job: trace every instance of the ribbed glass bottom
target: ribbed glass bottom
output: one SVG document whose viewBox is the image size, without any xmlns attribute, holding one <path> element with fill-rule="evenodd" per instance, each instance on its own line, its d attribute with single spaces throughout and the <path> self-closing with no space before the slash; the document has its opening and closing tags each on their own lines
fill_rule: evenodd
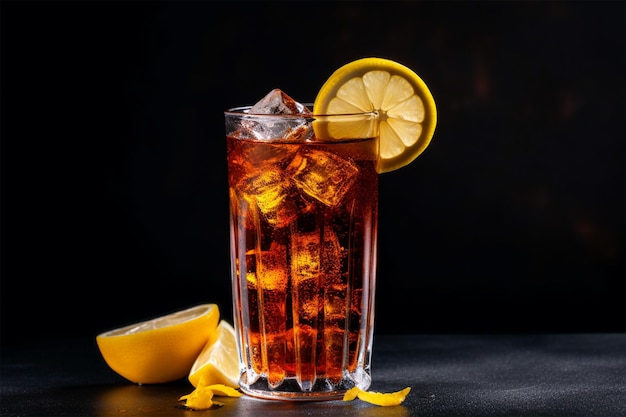
<svg viewBox="0 0 626 417">
<path fill-rule="evenodd" d="M 254 383 L 249 384 L 246 372 L 241 376 L 240 387 L 243 392 L 251 396 L 264 399 L 300 401 L 317 401 L 338 400 L 342 399 L 346 391 L 356 385 L 365 390 L 371 385 L 371 379 L 369 373 L 363 372 L 359 378 L 359 382 L 357 385 L 352 378 L 347 379 L 338 385 L 334 385 L 326 380 L 319 380 L 312 386 L 310 391 L 303 391 L 301 386 L 296 378 L 288 378 L 283 381 L 279 387 L 275 388 L 270 387 L 267 378 L 259 378 Z"/>
</svg>

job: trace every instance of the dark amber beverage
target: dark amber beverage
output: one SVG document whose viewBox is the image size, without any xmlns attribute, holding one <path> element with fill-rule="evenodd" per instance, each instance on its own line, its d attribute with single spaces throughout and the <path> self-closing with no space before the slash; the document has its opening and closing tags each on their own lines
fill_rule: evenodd
<svg viewBox="0 0 626 417">
<path fill-rule="evenodd" d="M 376 263 L 378 176 L 376 169 L 378 150 L 376 114 L 372 113 L 349 116 L 360 128 L 342 128 L 341 121 L 348 116 L 280 115 L 250 115 L 240 110 L 226 113 L 228 173 L 230 195 L 231 255 L 235 324 L 240 352 L 242 390 L 252 396 L 298 400 L 338 399 L 353 385 L 367 390 L 371 381 L 370 364 L 372 344 Z M 257 132 L 266 125 L 270 127 L 262 135 Z M 284 119 L 287 127 L 280 127 Z"/>
</svg>

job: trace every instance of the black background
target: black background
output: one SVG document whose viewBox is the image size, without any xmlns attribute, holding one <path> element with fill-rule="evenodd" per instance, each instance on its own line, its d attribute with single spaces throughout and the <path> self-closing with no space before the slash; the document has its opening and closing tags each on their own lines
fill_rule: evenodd
<svg viewBox="0 0 626 417">
<path fill-rule="evenodd" d="M 218 303 L 224 317 L 231 320 L 228 217 L 223 109 L 252 103 L 277 86 L 299 101 L 312 101 L 321 85 L 336 68 L 359 57 L 380 56 L 398 61 L 415 70 L 428 84 L 438 104 L 439 123 L 430 147 L 410 166 L 381 176 L 376 330 L 381 333 L 479 333 L 624 331 L 625 35 L 625 2 L 186 2 L 1 2 L 2 102 L 2 344 L 17 344 L 57 336 L 90 337 L 109 329 L 205 302 Z"/>
</svg>

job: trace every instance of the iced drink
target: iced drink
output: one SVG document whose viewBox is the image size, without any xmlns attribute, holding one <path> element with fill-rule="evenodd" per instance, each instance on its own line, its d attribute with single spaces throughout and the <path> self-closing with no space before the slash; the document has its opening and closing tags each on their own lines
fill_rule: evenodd
<svg viewBox="0 0 626 417">
<path fill-rule="evenodd" d="M 347 115 L 316 115 L 277 89 L 251 108 L 240 108 L 226 112 L 226 127 L 230 208 L 231 258 L 235 324 L 240 352 L 241 374 L 240 386 L 244 392 L 257 397 L 298 400 L 336 399 L 354 385 L 366 390 L 371 383 L 370 362 L 372 345 L 376 257 L 378 184 L 376 167 L 378 151 L 377 113 L 366 113 Z M 330 125 L 341 130 L 345 121 L 344 135 L 327 135 Z"/>
</svg>

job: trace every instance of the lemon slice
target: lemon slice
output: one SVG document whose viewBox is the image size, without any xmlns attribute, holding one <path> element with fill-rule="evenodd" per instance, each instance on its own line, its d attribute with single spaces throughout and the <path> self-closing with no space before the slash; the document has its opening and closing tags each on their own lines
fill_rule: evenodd
<svg viewBox="0 0 626 417">
<path fill-rule="evenodd" d="M 194 387 L 221 384 L 235 388 L 239 388 L 239 380 L 240 374 L 238 354 L 235 332 L 232 326 L 227 321 L 222 320 L 219 324 L 215 333 L 206 344 L 193 364 L 188 376 L 188 380 Z"/>
<path fill-rule="evenodd" d="M 97 345 L 106 363 L 117 373 L 134 383 L 143 384 L 164 383 L 174 381 L 185 377 L 205 345 L 217 328 L 220 315 L 218 306 L 214 304 L 205 304 L 99 334 L 96 338 Z"/>
<path fill-rule="evenodd" d="M 421 78 L 409 68 L 392 60 L 372 57 L 361 59 L 348 63 L 334 72 L 321 88 L 315 100 L 313 108 L 315 114 L 346 114 L 376 111 L 379 116 L 379 129 L 380 143 L 379 158 L 377 170 L 381 173 L 393 171 L 409 164 L 423 152 L 429 144 L 435 129 L 437 118 L 435 102 L 431 93 Z M 338 126 L 335 130 L 339 135 L 346 136 L 345 127 Z M 326 127 L 327 133 L 334 137 L 334 128 L 330 122 Z"/>
</svg>

